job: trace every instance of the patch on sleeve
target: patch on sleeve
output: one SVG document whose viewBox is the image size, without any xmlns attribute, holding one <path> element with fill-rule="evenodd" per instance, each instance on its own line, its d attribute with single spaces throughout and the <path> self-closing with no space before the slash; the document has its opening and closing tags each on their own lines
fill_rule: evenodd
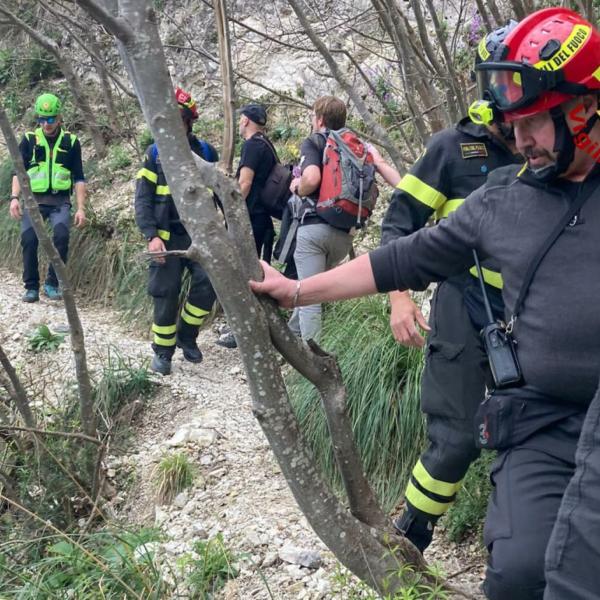
<svg viewBox="0 0 600 600">
<path fill-rule="evenodd" d="M 487 149 L 485 143 L 460 143 L 462 158 L 465 159 L 480 157 L 487 157 L 488 155 Z"/>
</svg>

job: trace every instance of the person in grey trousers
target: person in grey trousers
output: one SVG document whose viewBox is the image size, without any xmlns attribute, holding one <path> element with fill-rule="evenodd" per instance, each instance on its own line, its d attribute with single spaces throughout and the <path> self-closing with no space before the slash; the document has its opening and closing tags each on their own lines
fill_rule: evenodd
<svg viewBox="0 0 600 600">
<path fill-rule="evenodd" d="M 294 256 L 299 280 L 328 270 L 336 266 L 346 258 L 352 246 L 352 231 L 334 227 L 325 221 L 313 210 L 306 210 L 297 232 Z M 346 106 L 339 98 L 332 96 L 323 96 L 315 101 L 311 115 L 312 134 L 302 142 L 300 163 L 301 175 L 293 179 L 290 185 L 290 192 L 312 201 L 313 206 L 318 199 L 322 172 L 322 160 L 328 134 L 330 130 L 340 130 L 346 126 Z M 318 341 L 321 329 L 321 304 L 315 304 L 295 309 L 289 322 L 290 329 L 305 341 L 312 339 Z M 369 151 L 373 156 L 375 166 L 378 172 L 390 185 L 395 186 L 400 180 L 400 175 L 394 168 L 386 163 L 376 149 L 369 145 Z"/>
</svg>

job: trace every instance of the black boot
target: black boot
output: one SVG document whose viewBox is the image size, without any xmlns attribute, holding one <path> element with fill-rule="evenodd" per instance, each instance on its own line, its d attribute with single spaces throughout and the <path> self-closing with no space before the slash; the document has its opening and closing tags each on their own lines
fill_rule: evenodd
<svg viewBox="0 0 600 600">
<path fill-rule="evenodd" d="M 181 348 L 183 352 L 184 359 L 190 362 L 195 363 L 199 363 L 203 361 L 203 356 L 195 341 L 188 341 L 184 342 L 177 340 L 177 347 Z"/>
<path fill-rule="evenodd" d="M 171 361 L 170 357 L 158 354 L 155 353 L 152 359 L 150 367 L 151 370 L 162 375 L 169 375 L 171 372 Z"/>
<path fill-rule="evenodd" d="M 422 516 L 414 514 L 407 510 L 393 522 L 393 524 L 398 533 L 410 540 L 417 549 L 422 553 L 430 544 L 432 540 L 435 523 Z"/>
</svg>

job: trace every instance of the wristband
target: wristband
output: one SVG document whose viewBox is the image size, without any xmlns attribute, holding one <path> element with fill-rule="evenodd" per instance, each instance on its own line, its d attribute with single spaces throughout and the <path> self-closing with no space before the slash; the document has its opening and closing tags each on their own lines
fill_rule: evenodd
<svg viewBox="0 0 600 600">
<path fill-rule="evenodd" d="M 14 194 L 13 193 L 10 197 L 11 202 L 14 198 L 14 200 L 19 200 L 19 196 Z"/>
<path fill-rule="evenodd" d="M 294 296 L 293 295 L 292 306 L 295 308 L 297 305 L 299 298 L 301 285 L 301 281 L 299 279 L 296 283 L 296 288 Z"/>
</svg>

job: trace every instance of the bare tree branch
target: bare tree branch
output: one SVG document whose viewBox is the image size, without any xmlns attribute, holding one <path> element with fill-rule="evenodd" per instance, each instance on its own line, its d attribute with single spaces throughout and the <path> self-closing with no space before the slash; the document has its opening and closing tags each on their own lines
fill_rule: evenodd
<svg viewBox="0 0 600 600">
<path fill-rule="evenodd" d="M 11 389 L 7 389 L 24 421 L 28 427 L 36 427 L 36 420 L 31 410 L 28 396 L 13 366 L 0 344 L 0 363 L 4 369 L 10 381 Z"/>
</svg>

